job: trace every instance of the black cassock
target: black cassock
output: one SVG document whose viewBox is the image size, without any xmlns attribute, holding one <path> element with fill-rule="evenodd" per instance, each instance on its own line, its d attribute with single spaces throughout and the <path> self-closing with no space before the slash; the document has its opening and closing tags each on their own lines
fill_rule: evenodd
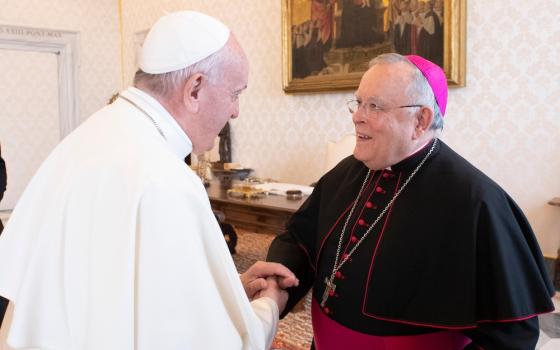
<svg viewBox="0 0 560 350">
<path fill-rule="evenodd" d="M 460 331 L 473 341 L 469 348 L 477 345 L 487 349 L 533 349 L 539 334 L 537 314 L 553 311 L 551 299 L 554 290 L 547 276 L 542 255 L 533 231 L 519 207 L 502 188 L 439 140 L 434 151 L 393 204 L 340 270 L 335 279 L 336 289 L 325 303 L 322 314 L 351 330 L 374 336 L 399 336 L 424 334 L 447 330 Z M 368 171 L 363 163 L 349 156 L 319 180 L 312 194 L 287 224 L 287 231 L 275 238 L 269 250 L 267 260 L 281 262 L 295 272 L 301 285 L 291 291 L 286 313 L 313 287 L 313 303 L 320 304 L 325 288 L 324 280 L 331 275 L 342 228 Z M 349 221 L 339 254 L 348 253 L 361 238 L 430 149 L 433 141 L 420 151 L 388 169 L 372 173 Z"/>
</svg>

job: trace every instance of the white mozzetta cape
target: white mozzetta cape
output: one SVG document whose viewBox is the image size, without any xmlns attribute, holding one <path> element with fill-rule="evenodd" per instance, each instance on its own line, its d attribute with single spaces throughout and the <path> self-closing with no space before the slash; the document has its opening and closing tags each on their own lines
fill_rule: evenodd
<svg viewBox="0 0 560 350">
<path fill-rule="evenodd" d="M 175 349 L 268 349 L 276 330 L 278 314 L 276 303 L 267 297 L 249 303 L 201 182 L 182 160 L 192 149 L 191 142 L 175 121 L 155 99 L 137 89 L 130 88 L 122 94 L 151 115 L 165 135 L 164 139 L 149 118 L 127 101 L 120 99 L 96 113 L 62 141 L 42 165 L 20 199 L 0 240 L 0 293 L 16 305 L 7 343 L 18 349 L 158 350 Z"/>
</svg>

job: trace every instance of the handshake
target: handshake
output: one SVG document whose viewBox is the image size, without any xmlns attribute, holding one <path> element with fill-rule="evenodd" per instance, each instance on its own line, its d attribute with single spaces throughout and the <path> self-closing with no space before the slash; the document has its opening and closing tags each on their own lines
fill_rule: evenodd
<svg viewBox="0 0 560 350">
<path fill-rule="evenodd" d="M 288 294 L 285 289 L 292 287 L 298 286 L 299 281 L 293 273 L 287 268 L 281 264 L 277 263 L 258 261 L 250 267 L 247 271 L 239 276 L 249 300 L 251 300 L 263 297 L 268 297 L 272 299 L 277 303 L 280 314 L 284 309 L 288 299 Z"/>
</svg>

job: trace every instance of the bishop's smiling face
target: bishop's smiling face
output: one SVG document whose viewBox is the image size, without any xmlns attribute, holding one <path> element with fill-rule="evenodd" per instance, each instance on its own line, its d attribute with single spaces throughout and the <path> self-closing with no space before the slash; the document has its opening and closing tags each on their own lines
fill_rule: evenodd
<svg viewBox="0 0 560 350">
<path fill-rule="evenodd" d="M 382 169 L 397 163 L 405 158 L 414 151 L 414 131 L 418 121 L 414 116 L 418 112 L 418 108 L 396 108 L 400 106 L 415 104 L 406 94 L 406 89 L 411 79 L 411 68 L 402 63 L 378 64 L 370 68 L 363 76 L 356 94 L 356 99 L 361 102 L 361 107 L 356 110 L 352 117 L 356 133 L 356 146 L 354 150 L 354 157 L 361 161 L 369 168 L 375 170 Z M 373 110 L 365 105 L 374 103 L 379 109 Z"/>
</svg>

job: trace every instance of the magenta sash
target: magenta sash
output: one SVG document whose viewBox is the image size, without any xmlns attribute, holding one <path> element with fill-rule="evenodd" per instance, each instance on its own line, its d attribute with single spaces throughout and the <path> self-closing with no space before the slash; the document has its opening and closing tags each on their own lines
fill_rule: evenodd
<svg viewBox="0 0 560 350">
<path fill-rule="evenodd" d="M 386 337 L 369 335 L 352 330 L 340 324 L 326 316 L 321 310 L 317 302 L 313 299 L 312 304 L 312 320 L 314 335 L 314 343 L 317 350 L 361 349 L 390 350 L 461 350 L 472 341 L 458 331 L 443 331 L 420 335 L 402 336 L 390 336 Z"/>
</svg>

